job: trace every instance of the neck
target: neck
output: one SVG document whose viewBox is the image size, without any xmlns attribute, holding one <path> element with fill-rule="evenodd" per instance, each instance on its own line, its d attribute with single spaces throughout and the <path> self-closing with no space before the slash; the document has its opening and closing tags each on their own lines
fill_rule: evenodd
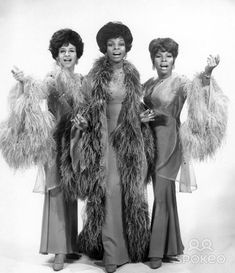
<svg viewBox="0 0 235 273">
<path fill-rule="evenodd" d="M 74 69 L 74 67 L 67 70 L 72 74 L 74 74 L 75 67 Z"/>
<path fill-rule="evenodd" d="M 123 66 L 123 60 L 117 63 L 113 63 L 115 62 L 110 61 L 111 67 L 112 65 L 113 70 L 117 70 L 122 68 Z"/>
<path fill-rule="evenodd" d="M 164 74 L 166 75 L 158 74 L 158 78 L 161 80 L 164 80 L 168 78 L 173 74 L 171 73 L 169 74 Z"/>
</svg>

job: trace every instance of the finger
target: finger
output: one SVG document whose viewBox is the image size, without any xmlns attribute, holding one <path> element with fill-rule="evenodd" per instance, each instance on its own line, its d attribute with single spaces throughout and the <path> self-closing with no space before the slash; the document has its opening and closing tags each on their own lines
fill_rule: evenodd
<svg viewBox="0 0 235 273">
<path fill-rule="evenodd" d="M 155 117 L 155 113 L 152 113 L 147 116 L 149 118 L 154 118 Z"/>
<path fill-rule="evenodd" d="M 218 53 L 215 58 L 217 64 L 219 64 L 220 60 L 220 57 Z"/>
<path fill-rule="evenodd" d="M 19 72 L 20 70 L 17 66 L 13 65 L 13 69 L 11 69 L 15 72 Z"/>
</svg>

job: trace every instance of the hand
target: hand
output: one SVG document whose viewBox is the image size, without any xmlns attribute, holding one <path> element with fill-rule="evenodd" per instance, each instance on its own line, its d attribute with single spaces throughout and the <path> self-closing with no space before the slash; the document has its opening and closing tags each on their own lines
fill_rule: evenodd
<svg viewBox="0 0 235 273">
<path fill-rule="evenodd" d="M 21 71 L 18 67 L 14 66 L 13 65 L 13 69 L 11 71 L 13 75 L 14 78 L 18 81 L 22 83 L 24 83 L 25 79 L 25 77 L 23 71 Z"/>
<path fill-rule="evenodd" d="M 87 128 L 88 124 L 86 119 L 82 116 L 79 114 L 77 114 L 73 120 L 72 118 L 72 121 L 76 128 L 80 129 L 84 129 Z"/>
<path fill-rule="evenodd" d="M 155 119 L 156 114 L 153 110 L 147 109 L 147 110 L 143 112 L 140 114 L 140 118 L 141 122 L 145 123 L 147 122 L 154 121 Z"/>
<path fill-rule="evenodd" d="M 207 66 L 205 68 L 205 74 L 209 76 L 210 76 L 210 73 L 211 75 L 213 69 L 218 65 L 220 61 L 220 57 L 219 55 L 213 56 L 214 55 L 209 55 L 209 57 L 207 59 Z"/>
</svg>

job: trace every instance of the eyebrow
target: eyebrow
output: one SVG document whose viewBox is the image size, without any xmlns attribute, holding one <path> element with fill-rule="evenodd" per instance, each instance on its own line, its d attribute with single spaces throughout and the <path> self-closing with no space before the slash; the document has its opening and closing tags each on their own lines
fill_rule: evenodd
<svg viewBox="0 0 235 273">
<path fill-rule="evenodd" d="M 108 42 L 112 42 L 114 40 L 119 39 L 120 43 L 121 41 L 125 42 L 126 41 L 122 38 L 118 37 L 116 38 L 112 38 L 108 39 L 107 43 Z"/>
<path fill-rule="evenodd" d="M 62 47 L 58 50 L 66 50 L 67 48 L 66 47 Z M 73 47 L 69 47 L 68 49 L 71 50 L 77 50 Z"/>
</svg>

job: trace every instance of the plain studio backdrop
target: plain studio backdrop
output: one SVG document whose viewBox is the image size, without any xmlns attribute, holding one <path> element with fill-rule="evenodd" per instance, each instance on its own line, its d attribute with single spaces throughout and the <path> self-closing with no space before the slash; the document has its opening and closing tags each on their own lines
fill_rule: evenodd
<svg viewBox="0 0 235 273">
<path fill-rule="evenodd" d="M 89 71 L 95 59 L 100 56 L 95 38 L 98 30 L 106 23 L 110 21 L 121 21 L 131 29 L 134 38 L 132 50 L 128 54 L 128 59 L 136 66 L 140 73 L 142 83 L 157 73 L 153 71 L 148 50 L 148 44 L 153 38 L 162 37 L 171 37 L 179 43 L 179 55 L 176 61 L 176 72 L 186 75 L 190 78 L 205 67 L 208 54 L 220 54 L 221 62 L 213 73 L 220 86 L 229 98 L 229 119 L 226 139 L 223 146 L 218 152 L 215 158 L 203 163 L 195 163 L 195 171 L 197 179 L 198 189 L 191 194 L 177 193 L 178 205 L 182 236 L 185 247 L 185 254 L 179 263 L 165 264 L 155 272 L 231 272 L 235 264 L 234 259 L 235 247 L 234 243 L 235 229 L 235 166 L 234 162 L 235 144 L 235 83 L 235 53 L 235 0 L 174 0 L 65 0 L 7 0 L 0 0 L 0 118 L 2 122 L 8 116 L 7 98 L 10 89 L 15 83 L 10 71 L 15 64 L 26 73 L 42 79 L 51 68 L 53 63 L 48 47 L 50 37 L 58 29 L 68 27 L 74 29 L 82 36 L 85 46 L 84 53 L 75 70 L 85 75 Z M 43 203 L 43 194 L 32 193 L 37 171 L 36 167 L 28 170 L 14 172 L 7 165 L 0 155 L 0 272 L 52 272 L 51 264 L 53 255 L 43 256 L 38 253 L 39 249 Z M 82 260 L 66 265 L 63 272 L 103 272 L 103 267 L 97 266 L 87 258 L 83 256 Z M 117 272 L 153 272 L 147 265 L 141 263 L 122 266 Z M 82 226 L 81 212 L 83 204 L 79 202 L 79 231 Z M 149 199 L 150 207 L 153 199 L 151 189 L 149 186 Z"/>
</svg>

